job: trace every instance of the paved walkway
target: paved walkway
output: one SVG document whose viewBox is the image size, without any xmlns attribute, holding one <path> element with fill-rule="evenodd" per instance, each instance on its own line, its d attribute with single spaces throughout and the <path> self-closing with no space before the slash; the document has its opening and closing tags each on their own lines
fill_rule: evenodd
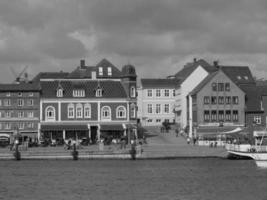
<svg viewBox="0 0 267 200">
<path fill-rule="evenodd" d="M 151 128 L 147 128 L 148 131 L 147 144 L 143 145 L 144 152 L 142 156 L 144 158 L 163 158 L 186 157 L 221 157 L 226 158 L 227 154 L 226 150 L 222 147 L 212 148 L 204 146 L 193 145 L 191 144 L 188 145 L 185 138 L 181 136 L 176 137 L 174 130 L 172 130 L 168 133 L 160 133 L 160 129 L 155 127 Z"/>
</svg>

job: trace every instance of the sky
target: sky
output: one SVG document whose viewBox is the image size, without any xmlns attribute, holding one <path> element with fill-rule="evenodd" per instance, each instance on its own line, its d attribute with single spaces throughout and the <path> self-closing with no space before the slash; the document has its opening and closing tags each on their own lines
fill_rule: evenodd
<svg viewBox="0 0 267 200">
<path fill-rule="evenodd" d="M 41 71 L 65 71 L 70 72 L 78 66 L 81 59 L 85 59 L 87 65 L 96 65 L 101 59 L 106 58 L 121 70 L 122 65 L 131 64 L 135 66 L 139 78 L 164 78 L 179 71 L 187 62 L 191 62 L 193 58 L 204 59 L 210 63 L 216 60 L 222 65 L 236 65 L 249 66 L 255 77 L 267 79 L 267 0 L 262 0 L 119 0 L 0 0 L 0 83 L 12 82 L 15 77 L 10 68 L 14 69 L 15 73 L 19 74 L 25 66 L 28 66 L 27 72 L 31 78 Z"/>
</svg>

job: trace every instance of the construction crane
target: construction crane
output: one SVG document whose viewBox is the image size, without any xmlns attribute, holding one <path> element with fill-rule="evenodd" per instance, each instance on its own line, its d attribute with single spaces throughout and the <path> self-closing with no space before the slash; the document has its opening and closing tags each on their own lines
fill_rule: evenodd
<svg viewBox="0 0 267 200">
<path fill-rule="evenodd" d="M 10 69 L 15 78 L 14 83 L 18 83 L 23 81 L 27 81 L 28 79 L 28 73 L 24 71 L 26 71 L 28 67 L 29 66 L 25 66 L 22 71 L 18 74 L 16 73 L 12 66 L 10 66 Z"/>
</svg>

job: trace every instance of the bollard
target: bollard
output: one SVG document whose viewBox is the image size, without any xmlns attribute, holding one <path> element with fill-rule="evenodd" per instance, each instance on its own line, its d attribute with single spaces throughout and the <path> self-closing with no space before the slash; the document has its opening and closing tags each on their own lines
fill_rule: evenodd
<svg viewBox="0 0 267 200">
<path fill-rule="evenodd" d="M 79 153 L 76 149 L 76 144 L 73 144 L 73 151 L 72 152 L 73 160 L 78 160 L 78 155 Z"/>
<path fill-rule="evenodd" d="M 17 139 L 15 142 L 15 151 L 13 155 L 14 155 L 14 156 L 17 161 L 20 160 L 21 160 L 21 153 L 19 152 L 18 145 L 19 141 Z"/>
</svg>

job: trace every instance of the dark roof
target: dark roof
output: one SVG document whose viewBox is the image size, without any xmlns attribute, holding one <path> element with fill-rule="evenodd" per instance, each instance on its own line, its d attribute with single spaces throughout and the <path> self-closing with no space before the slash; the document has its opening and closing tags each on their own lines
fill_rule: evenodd
<svg viewBox="0 0 267 200">
<path fill-rule="evenodd" d="M 261 100 L 260 93 L 256 86 L 257 85 L 250 84 L 252 85 L 240 85 L 239 87 L 245 92 L 246 96 L 245 102 L 246 108 L 245 112 L 255 112 L 262 111 L 261 108 Z"/>
<path fill-rule="evenodd" d="M 141 79 L 141 84 L 143 88 L 173 88 L 177 87 L 177 86 L 179 83 L 180 82 L 176 79 Z"/>
<path fill-rule="evenodd" d="M 96 72 L 96 78 L 109 78 L 107 79 L 121 78 L 121 74 L 120 70 L 109 61 L 107 59 L 103 59 L 95 66 L 84 66 L 82 67 L 78 66 L 75 70 L 70 73 L 67 78 L 75 79 L 84 78 L 91 78 L 93 70 L 94 71 Z M 112 72 L 112 76 L 108 75 L 108 67 L 111 67 Z M 103 69 L 103 75 L 99 75 L 99 67 L 102 67 Z"/>
<path fill-rule="evenodd" d="M 211 73 L 216 71 L 219 69 L 216 67 L 211 65 L 204 60 L 202 59 L 195 61 L 191 63 L 187 63 L 184 67 L 183 69 L 182 69 L 174 75 L 177 79 L 180 79 L 181 83 L 188 77 L 189 77 L 192 72 L 199 66 L 201 66 L 209 73 Z"/>
<path fill-rule="evenodd" d="M 205 85 L 209 83 L 210 80 L 211 82 L 211 80 L 219 71 L 215 72 L 214 72 L 210 74 L 199 83 L 190 93 L 190 95 L 194 95 L 200 91 Z"/>
<path fill-rule="evenodd" d="M 32 80 L 34 82 L 39 82 L 41 78 L 42 79 L 63 79 L 67 77 L 69 73 L 67 72 L 59 71 L 61 72 L 41 72 L 35 76 Z"/>
<path fill-rule="evenodd" d="M 13 92 L 18 91 L 24 92 L 25 91 L 29 92 L 40 91 L 41 89 L 40 90 L 40 85 L 35 83 L 15 83 L 13 84 L 0 84 L 0 91 L 8 92 L 8 91 L 12 92 L 13 90 Z"/>
<path fill-rule="evenodd" d="M 42 96 L 46 98 L 56 98 L 56 91 L 58 87 L 59 83 L 63 89 L 63 97 L 66 98 L 72 98 L 73 96 L 73 90 L 76 89 L 84 89 L 85 91 L 85 97 L 88 98 L 98 98 L 100 97 L 95 97 L 95 91 L 99 86 L 103 89 L 103 93 L 102 98 L 124 98 L 128 97 L 121 82 L 117 81 L 108 80 L 106 81 L 96 81 L 98 80 L 92 81 L 71 81 L 65 80 L 60 82 L 56 81 L 43 81 L 41 82 L 42 92 Z"/>
<path fill-rule="evenodd" d="M 263 96 L 267 96 L 267 85 L 261 85 L 256 87 L 258 88 L 257 89 L 260 95 Z"/>
<path fill-rule="evenodd" d="M 255 84 L 255 81 L 249 68 L 250 67 L 244 66 L 220 66 L 220 67 L 225 74 L 235 83 L 238 85 L 243 84 Z"/>
</svg>

